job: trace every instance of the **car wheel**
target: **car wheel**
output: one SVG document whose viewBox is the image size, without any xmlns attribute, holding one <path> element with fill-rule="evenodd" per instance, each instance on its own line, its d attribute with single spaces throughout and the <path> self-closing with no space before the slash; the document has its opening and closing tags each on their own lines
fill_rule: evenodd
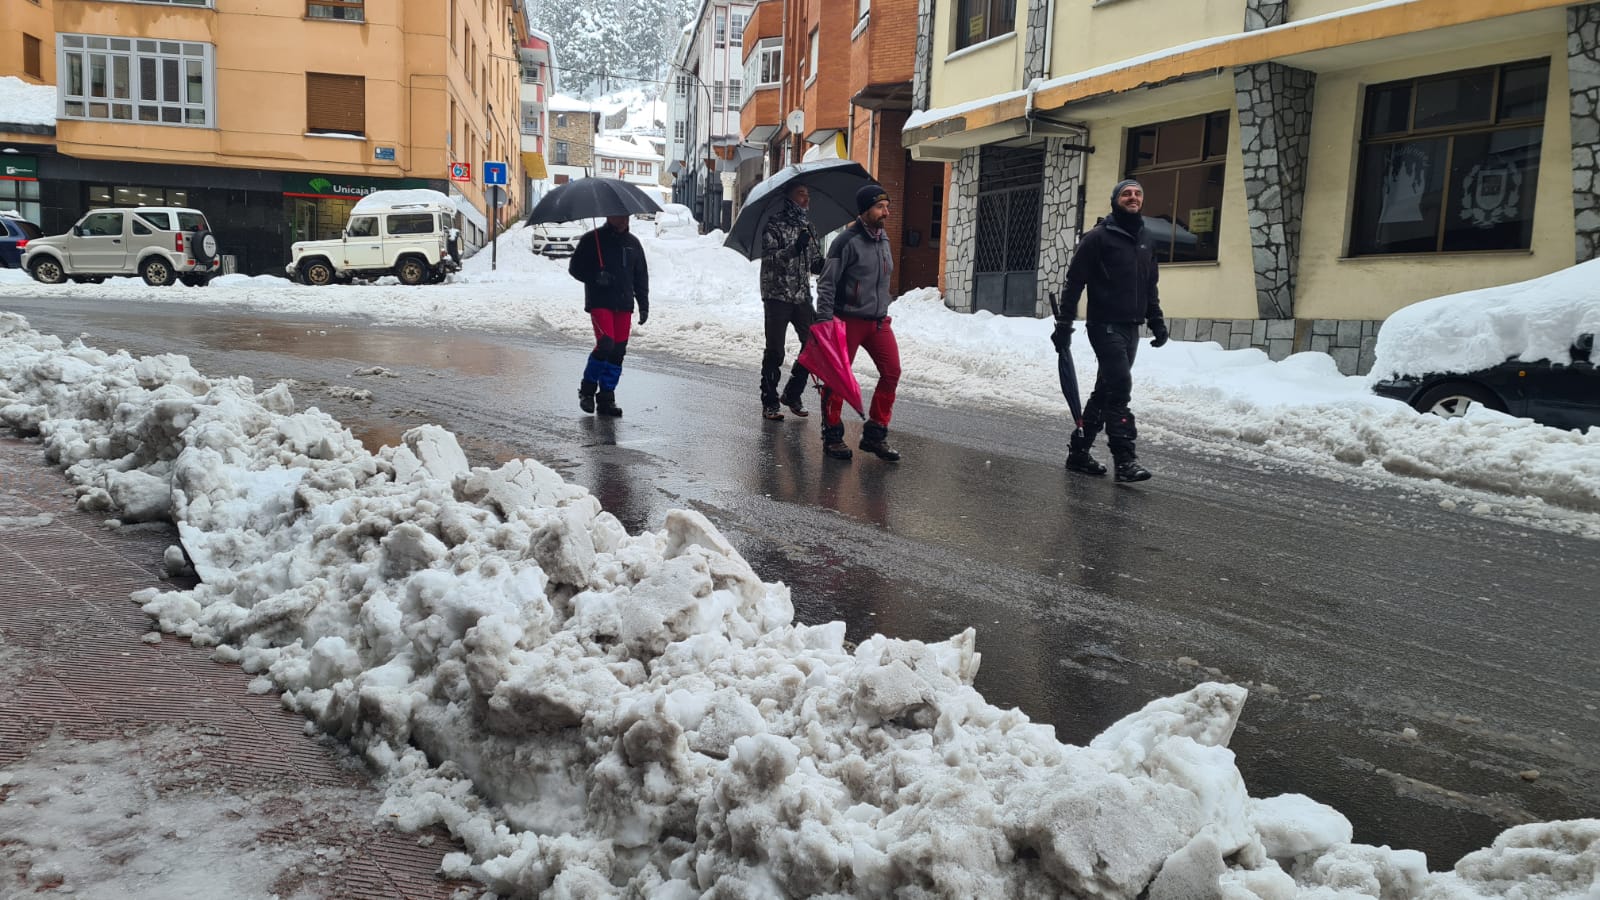
<svg viewBox="0 0 1600 900">
<path fill-rule="evenodd" d="M 325 286 L 332 283 L 335 276 L 332 267 L 324 261 L 318 260 L 305 264 L 302 268 L 302 276 L 307 285 L 318 286 Z"/>
<path fill-rule="evenodd" d="M 34 261 L 30 269 L 30 273 L 35 280 L 44 284 L 60 284 L 65 280 L 66 276 L 63 268 L 59 261 L 51 257 L 43 257 Z"/>
<path fill-rule="evenodd" d="M 1432 413 L 1447 418 L 1464 416 L 1473 406 L 1480 405 L 1501 412 L 1506 412 L 1506 406 L 1498 396 L 1483 386 L 1469 382 L 1448 382 L 1435 386 L 1422 393 L 1412 403 L 1419 412 Z"/>
<path fill-rule="evenodd" d="M 413 286 L 424 284 L 428 280 L 429 268 L 422 260 L 415 257 L 406 257 L 395 266 L 395 275 L 402 284 Z"/>
<path fill-rule="evenodd" d="M 164 287 L 172 284 L 175 279 L 175 274 L 171 265 L 166 259 L 158 255 L 149 257 L 140 267 L 140 272 L 143 279 L 150 286 Z"/>
</svg>

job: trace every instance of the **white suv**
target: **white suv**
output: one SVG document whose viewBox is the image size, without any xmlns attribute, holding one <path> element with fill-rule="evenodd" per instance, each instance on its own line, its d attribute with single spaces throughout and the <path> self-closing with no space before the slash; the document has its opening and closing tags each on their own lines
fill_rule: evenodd
<svg viewBox="0 0 1600 900">
<path fill-rule="evenodd" d="M 285 270 L 291 279 L 318 286 L 360 278 L 375 278 L 391 274 L 406 286 L 442 282 L 448 273 L 460 270 L 461 247 L 459 231 L 452 226 L 456 207 L 448 202 L 407 202 L 371 204 L 364 201 L 352 213 L 340 239 L 295 242 L 291 247 L 291 259 Z"/>
<path fill-rule="evenodd" d="M 151 286 L 166 286 L 180 279 L 185 285 L 204 286 L 221 271 L 222 264 L 215 238 L 203 213 L 193 209 L 172 207 L 94 209 L 82 217 L 67 234 L 30 239 L 19 264 L 41 283 L 58 284 L 66 280 L 97 283 L 109 276 L 140 276 Z"/>
</svg>

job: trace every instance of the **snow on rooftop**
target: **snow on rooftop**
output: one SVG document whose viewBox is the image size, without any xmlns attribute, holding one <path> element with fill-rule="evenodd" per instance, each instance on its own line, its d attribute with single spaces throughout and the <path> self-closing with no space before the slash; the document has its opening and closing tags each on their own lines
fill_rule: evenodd
<svg viewBox="0 0 1600 900">
<path fill-rule="evenodd" d="M 596 105 L 588 101 L 562 94 L 551 94 L 546 105 L 548 110 L 566 112 L 599 112 L 600 110 Z"/>
<path fill-rule="evenodd" d="M 455 204 L 449 195 L 430 189 L 399 189 L 374 191 L 362 197 L 352 208 L 352 213 L 364 213 L 405 204 L 424 204 L 455 208 Z"/>
<path fill-rule="evenodd" d="M 28 125 L 54 125 L 56 121 L 57 95 L 55 86 L 33 84 L 14 76 L 0 76 L 0 123 Z"/>
<path fill-rule="evenodd" d="M 842 623 L 797 624 L 788 587 L 763 581 L 709 519 L 697 511 L 669 511 L 659 531 L 629 535 L 590 493 L 533 459 L 472 468 L 451 432 L 425 424 L 374 454 L 324 412 L 298 408 L 287 383 L 259 389 L 246 378 L 203 376 L 178 354 L 139 358 L 35 333 L 20 316 L 0 312 L 0 423 L 40 439 L 79 489 L 81 506 L 174 521 L 203 581 L 191 590 L 145 590 L 133 595 L 162 630 L 187 637 L 283 691 L 284 702 L 359 751 L 384 777 L 387 797 L 379 815 L 403 830 L 445 824 L 468 849 L 445 859 L 444 875 L 473 877 L 504 896 L 883 896 L 915 886 L 927 897 L 1171 897 L 1205 884 L 1207 896 L 1274 898 L 1380 895 L 1388 900 L 1590 896 L 1600 853 L 1600 818 L 1516 826 L 1445 873 L 1429 873 L 1422 853 L 1356 844 L 1344 815 L 1301 794 L 1251 798 L 1228 744 L 1248 696 L 1241 686 L 1208 682 L 1131 712 L 1085 746 L 1060 744 L 1051 728 L 989 704 L 971 686 L 981 661 L 973 629 L 934 644 L 876 636 L 848 648 Z M 6 773 L 15 796 L 46 796 L 48 770 Z"/>
<path fill-rule="evenodd" d="M 663 157 L 648 144 L 613 135 L 600 135 L 595 138 L 593 144 L 594 153 L 599 156 L 642 160 L 661 161 Z"/>
</svg>

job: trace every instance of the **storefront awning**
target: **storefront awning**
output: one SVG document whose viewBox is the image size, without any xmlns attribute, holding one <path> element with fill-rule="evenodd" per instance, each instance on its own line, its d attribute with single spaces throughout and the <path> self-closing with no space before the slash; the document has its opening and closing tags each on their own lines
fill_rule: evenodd
<svg viewBox="0 0 1600 900">
<path fill-rule="evenodd" d="M 543 180 L 548 178 L 549 174 L 542 153 L 535 151 L 523 151 L 521 155 L 527 177 L 532 180 Z"/>
</svg>

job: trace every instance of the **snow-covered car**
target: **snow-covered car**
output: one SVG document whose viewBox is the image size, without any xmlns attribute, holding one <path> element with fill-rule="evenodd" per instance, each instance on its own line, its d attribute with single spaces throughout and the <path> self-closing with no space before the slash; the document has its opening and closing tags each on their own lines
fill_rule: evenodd
<svg viewBox="0 0 1600 900">
<path fill-rule="evenodd" d="M 79 282 L 99 282 L 110 276 L 141 276 L 148 285 L 163 286 L 179 281 L 188 286 L 204 286 L 222 270 L 218 245 L 204 214 L 195 209 L 175 207 L 96 208 L 83 216 L 68 233 L 29 240 L 19 263 L 40 283 L 57 284 L 69 279 Z"/>
<path fill-rule="evenodd" d="M 694 237 L 699 235 L 698 224 L 687 206 L 674 203 L 664 204 L 662 211 L 656 215 L 655 225 L 657 237 Z"/>
<path fill-rule="evenodd" d="M 1475 407 L 1483 407 L 1557 428 L 1579 429 L 1600 425 L 1600 376 L 1594 360 L 1594 334 L 1600 331 L 1600 261 L 1592 261 L 1524 282 L 1424 300 L 1395 312 L 1379 330 L 1372 373 L 1374 393 L 1405 402 L 1417 410 L 1449 417 L 1466 415 Z"/>
<path fill-rule="evenodd" d="M 531 227 L 531 252 L 554 258 L 559 257 L 570 257 L 575 252 L 577 244 L 582 235 L 591 229 L 587 222 L 546 223 L 537 224 Z"/>
<path fill-rule="evenodd" d="M 285 272 L 292 279 L 314 286 L 394 275 L 402 284 L 413 285 L 442 282 L 449 273 L 460 271 L 461 237 L 453 223 L 456 207 L 442 194 L 429 191 L 435 197 L 383 199 L 366 196 L 352 211 L 348 222 L 339 239 L 294 242 Z"/>
</svg>

